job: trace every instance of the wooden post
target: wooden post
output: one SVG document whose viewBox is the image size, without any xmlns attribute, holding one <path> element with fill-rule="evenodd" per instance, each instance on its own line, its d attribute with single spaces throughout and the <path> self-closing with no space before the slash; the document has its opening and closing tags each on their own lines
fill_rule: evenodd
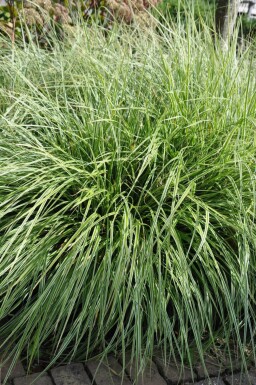
<svg viewBox="0 0 256 385">
<path fill-rule="evenodd" d="M 240 2 L 240 0 L 219 0 L 218 2 L 216 14 L 216 29 L 217 31 L 220 35 L 222 39 L 224 47 L 226 48 L 228 47 L 228 43 L 233 34 L 236 22 L 238 11 L 238 6 Z"/>
</svg>

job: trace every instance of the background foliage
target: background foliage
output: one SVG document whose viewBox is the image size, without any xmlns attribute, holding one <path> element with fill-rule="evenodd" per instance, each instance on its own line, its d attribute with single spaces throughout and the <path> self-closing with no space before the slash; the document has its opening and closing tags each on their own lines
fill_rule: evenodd
<svg viewBox="0 0 256 385">
<path fill-rule="evenodd" d="M 31 33 L 43 44 L 45 43 L 44 37 L 52 28 L 56 28 L 60 37 L 63 35 L 61 31 L 68 25 L 72 26 L 80 20 L 85 20 L 87 24 L 91 25 L 95 23 L 107 29 L 111 29 L 115 18 L 126 23 L 138 22 L 145 25 L 152 23 L 147 12 L 150 4 L 142 0 L 133 0 L 133 7 L 129 6 L 127 0 L 120 2 L 116 0 L 82 0 L 78 1 L 64 0 L 35 0 L 33 6 L 31 1 L 27 1 L 16 0 L 10 3 L 14 6 L 8 6 L 0 7 L 0 32 L 12 36 L 14 27 L 16 36 L 26 36 L 26 28 L 29 27 Z M 152 5 L 151 12 L 161 23 L 166 24 L 179 21 L 185 24 L 189 14 L 193 16 L 197 28 L 206 23 L 210 26 L 213 26 L 217 0 L 197 0 L 193 2 L 186 0 L 153 0 Z M 253 38 L 255 35 L 255 20 L 249 20 L 246 16 L 239 19 L 240 28 L 239 33 L 241 38 Z M 15 15 L 15 27 L 13 21 Z M 27 25 L 24 29 L 24 21 Z M 22 11 L 24 4 L 25 10 Z"/>
</svg>

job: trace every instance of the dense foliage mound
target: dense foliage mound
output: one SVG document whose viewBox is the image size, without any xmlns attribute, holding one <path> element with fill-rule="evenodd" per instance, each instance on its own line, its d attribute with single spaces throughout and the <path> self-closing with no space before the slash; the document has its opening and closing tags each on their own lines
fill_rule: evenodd
<svg viewBox="0 0 256 385">
<path fill-rule="evenodd" d="M 163 35 L 132 29 L 113 30 L 106 38 L 98 28 L 77 28 L 75 35 L 62 43 L 56 41 L 54 50 L 44 51 L 34 44 L 2 53 L 0 59 L 0 325 L 0 347 L 12 345 L 16 359 L 23 351 L 31 362 L 38 357 L 68 360 L 85 358 L 98 352 L 104 353 L 132 348 L 137 357 L 141 354 L 150 355 L 155 345 L 164 349 L 166 353 L 190 361 L 194 350 L 202 356 L 206 349 L 216 352 L 220 342 L 228 355 L 233 350 L 245 361 L 247 353 L 254 357 L 256 268 L 255 187 L 255 125 L 256 91 L 253 68 L 256 64 L 252 49 L 237 59 L 234 46 L 224 53 L 214 46 L 206 29 L 203 37 L 187 26 L 185 31 L 165 28 Z"/>
<path fill-rule="evenodd" d="M 43 46 L 47 46 L 47 40 L 53 29 L 58 33 L 59 38 L 61 38 L 60 32 L 67 26 L 72 25 L 72 20 L 70 14 L 70 9 L 59 3 L 48 0 L 26 0 L 22 1 L 9 1 L 4 7 L 0 7 L 0 33 L 10 37 L 13 42 L 19 36 L 28 41 L 32 37 Z"/>
<path fill-rule="evenodd" d="M 6 0 L 5 5 L 0 7 L 0 34 L 4 34 L 14 40 L 16 36 L 26 36 L 28 31 L 32 32 L 37 40 L 44 42 L 45 38 L 54 27 L 61 30 L 67 26 L 76 24 L 78 20 L 84 20 L 89 24 L 97 22 L 99 24 L 110 29 L 115 20 L 129 24 L 137 21 L 141 24 L 148 24 L 151 18 L 149 13 L 149 9 L 156 6 L 162 0 L 74 0 L 13 0 Z"/>
</svg>

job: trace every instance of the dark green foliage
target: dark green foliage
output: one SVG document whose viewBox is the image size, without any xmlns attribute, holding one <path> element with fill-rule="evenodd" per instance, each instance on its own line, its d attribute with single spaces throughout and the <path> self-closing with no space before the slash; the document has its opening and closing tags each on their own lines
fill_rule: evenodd
<svg viewBox="0 0 256 385">
<path fill-rule="evenodd" d="M 163 0 L 159 7 L 159 9 L 163 16 L 168 20 L 170 19 L 175 20 L 185 20 L 187 15 L 189 14 L 194 16 L 195 20 L 203 19 L 205 21 L 211 19 L 213 19 L 215 11 L 216 1 L 214 0 L 197 0 L 193 1 L 187 0 Z"/>
<path fill-rule="evenodd" d="M 246 16 L 244 16 L 240 18 L 241 23 L 239 26 L 239 35 L 241 39 L 245 39 L 248 41 L 249 39 L 249 41 L 255 38 L 256 34 L 256 20 L 254 19 L 248 19 L 248 17 Z"/>
</svg>

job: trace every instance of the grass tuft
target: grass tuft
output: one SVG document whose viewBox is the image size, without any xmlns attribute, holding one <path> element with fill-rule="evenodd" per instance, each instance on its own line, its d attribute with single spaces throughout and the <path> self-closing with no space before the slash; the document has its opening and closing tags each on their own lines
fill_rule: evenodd
<svg viewBox="0 0 256 385">
<path fill-rule="evenodd" d="M 248 350 L 251 358 L 255 358 L 255 269 L 256 265 L 255 192 L 255 131 L 256 89 L 254 75 L 256 63 L 253 46 L 237 58 L 234 43 L 226 53 L 213 43 L 209 30 L 197 33 L 194 27 L 172 29 L 165 26 L 163 32 L 159 32 L 117 27 L 107 36 L 98 28 L 77 27 L 76 32 L 63 43 L 56 41 L 53 50 L 42 50 L 34 43 L 8 51 L 7 47 L 0 57 L 0 285 L 0 347 L 11 345 L 17 357 L 22 353 L 27 356 L 29 365 L 38 359 L 49 358 L 51 362 L 81 360 L 96 354 L 125 351 L 129 348 L 139 361 L 151 356 L 155 347 L 162 349 L 166 355 L 191 364 L 195 355 L 202 359 L 206 351 L 217 352 L 220 347 L 231 358 L 235 353 L 245 365 Z"/>
</svg>

